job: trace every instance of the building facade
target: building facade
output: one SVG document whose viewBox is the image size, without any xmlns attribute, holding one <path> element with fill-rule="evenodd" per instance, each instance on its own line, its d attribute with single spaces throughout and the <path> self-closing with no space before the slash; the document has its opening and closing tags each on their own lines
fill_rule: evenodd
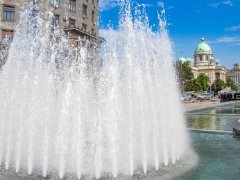
<svg viewBox="0 0 240 180">
<path fill-rule="evenodd" d="M 18 10 L 19 5 L 17 0 L 1 0 L 0 5 L 0 42 L 2 42 L 2 39 L 6 37 L 13 37 L 15 26 L 19 16 L 18 14 L 19 8 Z"/>
<path fill-rule="evenodd" d="M 195 79 L 201 73 L 202 73 L 206 74 L 209 78 L 209 83 L 212 84 L 218 79 L 220 79 L 224 81 L 225 82 L 226 81 L 227 71 L 225 67 L 220 65 L 220 61 L 213 58 L 213 52 L 209 45 L 206 43 L 204 38 L 202 38 L 200 42 L 194 52 L 194 59 L 192 60 L 188 58 L 185 59 L 181 58 L 178 60 L 182 60 L 180 59 L 187 61 L 192 68 L 192 71 Z"/>
<path fill-rule="evenodd" d="M 233 68 L 230 70 L 228 70 L 227 75 L 227 77 L 231 78 L 233 80 L 234 84 L 240 87 L 240 64 L 236 63 L 237 64 L 234 64 Z"/>
<path fill-rule="evenodd" d="M 51 25 L 59 25 L 65 32 L 69 34 L 70 41 L 74 43 L 79 37 L 86 37 L 87 39 L 96 41 L 100 43 L 104 40 L 98 36 L 98 0 L 39 0 L 39 3 L 50 10 L 53 14 L 51 21 Z M 14 30 L 19 19 L 20 9 L 23 3 L 31 0 L 0 0 L 0 39 L 1 43 L 5 37 L 13 37 L 14 33 Z"/>
</svg>

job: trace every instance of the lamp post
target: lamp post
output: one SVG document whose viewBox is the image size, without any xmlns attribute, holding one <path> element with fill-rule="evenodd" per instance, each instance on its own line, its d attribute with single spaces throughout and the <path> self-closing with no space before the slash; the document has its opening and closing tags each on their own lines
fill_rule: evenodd
<svg viewBox="0 0 240 180">
<path fill-rule="evenodd" d="M 212 89 L 211 82 L 208 82 L 209 88 L 210 93 L 212 93 Z"/>
</svg>

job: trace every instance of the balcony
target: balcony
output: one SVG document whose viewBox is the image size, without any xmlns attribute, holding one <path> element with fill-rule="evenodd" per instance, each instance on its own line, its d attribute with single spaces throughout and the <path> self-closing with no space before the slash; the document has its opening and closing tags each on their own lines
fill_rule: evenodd
<svg viewBox="0 0 240 180">
<path fill-rule="evenodd" d="M 70 32 L 68 33 L 70 33 L 72 37 L 70 38 L 75 39 L 76 39 L 80 36 L 81 37 L 86 37 L 90 40 L 92 40 L 100 44 L 103 42 L 104 42 L 104 38 L 101 37 L 96 35 L 91 34 L 88 32 L 87 32 L 84 30 L 76 26 L 71 24 L 71 25 L 66 26 L 63 28 L 66 33 Z"/>
</svg>

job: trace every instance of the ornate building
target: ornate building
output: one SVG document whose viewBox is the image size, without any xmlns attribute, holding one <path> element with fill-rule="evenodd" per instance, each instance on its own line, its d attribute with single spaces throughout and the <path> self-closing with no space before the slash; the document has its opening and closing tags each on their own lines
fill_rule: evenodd
<svg viewBox="0 0 240 180">
<path fill-rule="evenodd" d="M 235 63 L 232 70 L 228 70 L 227 75 L 227 77 L 229 77 L 233 80 L 234 84 L 240 87 L 240 64 L 236 63 L 236 65 Z"/>
<path fill-rule="evenodd" d="M 209 45 L 206 43 L 204 38 L 201 38 L 201 40 L 194 52 L 194 58 L 193 63 L 191 59 L 187 58 L 188 59 L 183 58 L 183 57 L 178 60 L 183 61 L 187 61 L 192 68 L 192 71 L 194 75 L 194 78 L 198 78 L 196 77 L 201 73 L 202 73 L 206 74 L 209 78 L 209 83 L 212 84 L 218 79 L 220 79 L 224 81 L 225 82 L 226 81 L 226 77 L 227 71 L 225 67 L 220 65 L 220 61 L 213 58 L 213 52 Z"/>
<path fill-rule="evenodd" d="M 98 41 L 96 42 L 101 42 L 104 40 L 98 36 L 98 0 L 39 0 L 40 4 L 51 10 L 53 12 L 52 25 L 58 24 L 62 28 L 63 28 L 65 32 L 70 32 L 69 40 L 73 42 L 79 37 L 85 37 L 91 40 Z M 20 8 L 22 4 L 26 2 L 32 0 L 1 0 L 0 3 L 0 43 L 3 38 L 7 36 L 9 37 L 13 37 L 15 26 L 19 19 Z"/>
</svg>

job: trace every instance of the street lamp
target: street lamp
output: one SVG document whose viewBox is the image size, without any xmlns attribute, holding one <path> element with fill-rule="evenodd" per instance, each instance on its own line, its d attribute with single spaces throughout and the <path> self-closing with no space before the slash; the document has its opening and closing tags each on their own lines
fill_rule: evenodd
<svg viewBox="0 0 240 180">
<path fill-rule="evenodd" d="M 212 89 L 211 82 L 208 82 L 209 88 L 210 93 L 212 93 Z"/>
</svg>

